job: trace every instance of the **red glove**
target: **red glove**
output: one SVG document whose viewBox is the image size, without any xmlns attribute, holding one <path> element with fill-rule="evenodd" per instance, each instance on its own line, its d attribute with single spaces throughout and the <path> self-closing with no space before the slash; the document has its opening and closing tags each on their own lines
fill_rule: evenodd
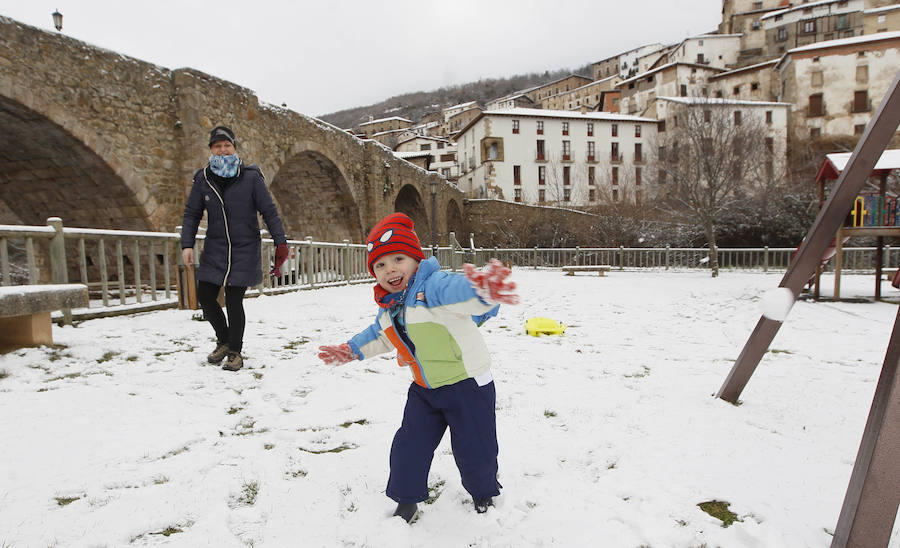
<svg viewBox="0 0 900 548">
<path fill-rule="evenodd" d="M 463 265 L 463 270 L 476 292 L 482 299 L 491 304 L 515 304 L 519 303 L 519 296 L 512 292 L 516 289 L 516 283 L 505 279 L 510 275 L 511 270 L 503 265 L 498 259 L 492 259 L 481 271 L 477 271 L 473 265 L 467 263 Z"/>
<path fill-rule="evenodd" d="M 344 343 L 339 345 L 324 345 L 319 347 L 319 352 L 318 357 L 327 365 L 333 365 L 337 366 L 342 365 L 356 359 L 356 357 L 348 343 Z"/>
<path fill-rule="evenodd" d="M 281 275 L 280 268 L 287 259 L 289 252 L 287 244 L 280 244 L 276 246 L 274 267 L 270 272 L 271 276 L 280 277 Z"/>
</svg>

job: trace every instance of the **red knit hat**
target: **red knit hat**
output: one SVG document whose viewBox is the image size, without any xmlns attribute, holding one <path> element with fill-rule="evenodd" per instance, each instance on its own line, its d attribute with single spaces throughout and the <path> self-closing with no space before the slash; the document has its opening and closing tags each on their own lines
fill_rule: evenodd
<svg viewBox="0 0 900 548">
<path fill-rule="evenodd" d="M 366 240 L 368 253 L 367 264 L 370 272 L 374 277 L 373 264 L 379 257 L 394 253 L 402 253 L 422 262 L 425 258 L 418 238 L 414 230 L 414 223 L 407 215 L 398 212 L 387 216 L 378 223 L 370 232 Z"/>
</svg>

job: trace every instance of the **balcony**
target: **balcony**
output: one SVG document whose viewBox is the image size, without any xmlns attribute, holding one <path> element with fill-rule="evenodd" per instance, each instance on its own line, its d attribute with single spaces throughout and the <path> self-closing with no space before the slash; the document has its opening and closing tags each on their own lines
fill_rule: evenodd
<svg viewBox="0 0 900 548">
<path fill-rule="evenodd" d="M 540 162 L 542 163 L 547 161 L 546 157 L 543 151 L 537 151 L 535 155 L 535 162 Z"/>
<path fill-rule="evenodd" d="M 611 154 L 610 158 L 610 162 L 613 164 L 621 164 L 622 162 L 622 156 L 617 154 Z"/>
<path fill-rule="evenodd" d="M 644 162 L 642 156 L 643 155 L 636 155 L 634 159 L 634 164 L 643 164 Z"/>
<path fill-rule="evenodd" d="M 586 157 L 588 163 L 597 163 L 597 161 L 595 155 L 591 154 L 588 154 Z"/>
<path fill-rule="evenodd" d="M 571 155 L 569 154 L 562 154 L 562 162 L 572 162 Z"/>
</svg>

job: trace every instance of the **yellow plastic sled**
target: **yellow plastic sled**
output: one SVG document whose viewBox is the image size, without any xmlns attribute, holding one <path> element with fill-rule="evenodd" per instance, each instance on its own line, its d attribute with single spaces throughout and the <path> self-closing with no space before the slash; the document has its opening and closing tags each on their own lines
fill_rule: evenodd
<svg viewBox="0 0 900 548">
<path fill-rule="evenodd" d="M 558 335 L 563 333 L 566 329 L 566 325 L 553 319 L 541 317 L 534 317 L 527 320 L 525 324 L 525 329 L 527 334 L 532 336 L 549 335 Z"/>
</svg>

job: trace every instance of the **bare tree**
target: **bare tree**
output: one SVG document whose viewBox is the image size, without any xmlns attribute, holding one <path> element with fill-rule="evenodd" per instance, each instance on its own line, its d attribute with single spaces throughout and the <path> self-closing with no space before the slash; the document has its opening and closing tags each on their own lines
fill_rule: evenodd
<svg viewBox="0 0 900 548">
<path fill-rule="evenodd" d="M 655 174 L 659 180 L 656 186 L 658 206 L 667 210 L 672 218 L 696 225 L 705 235 L 710 249 L 710 266 L 713 278 L 718 276 L 717 247 L 717 230 L 719 221 L 732 209 L 748 197 L 762 194 L 778 176 L 781 167 L 775 165 L 772 141 L 760 114 L 738 104 L 708 99 L 695 99 L 685 104 L 677 105 L 674 110 L 675 115 L 668 117 L 669 128 L 657 136 L 657 150 L 646 171 Z"/>
</svg>

